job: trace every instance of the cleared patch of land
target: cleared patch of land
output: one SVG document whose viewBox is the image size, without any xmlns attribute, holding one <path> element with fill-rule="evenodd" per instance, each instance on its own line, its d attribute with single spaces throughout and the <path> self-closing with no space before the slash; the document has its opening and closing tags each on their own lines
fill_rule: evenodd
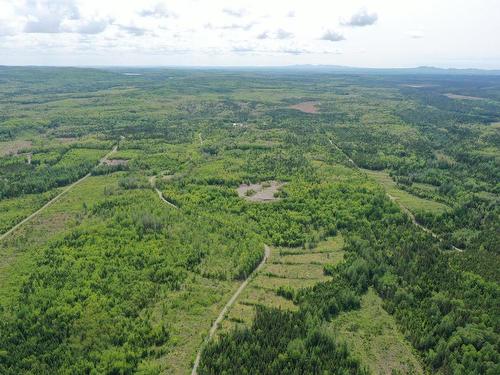
<svg viewBox="0 0 500 375">
<path fill-rule="evenodd" d="M 304 102 L 289 106 L 288 108 L 298 110 L 302 112 L 307 113 L 314 114 L 319 112 L 317 106 L 320 103 L 316 101 L 308 101 Z"/>
<path fill-rule="evenodd" d="M 222 324 L 218 334 L 226 332 L 240 325 L 251 325 L 255 312 L 255 306 L 259 305 L 284 309 L 293 310 L 297 308 L 290 300 L 278 295 L 278 289 L 283 288 L 294 290 L 315 285 L 319 282 L 328 280 L 330 278 L 324 275 L 323 270 L 325 264 L 336 264 L 342 261 L 344 253 L 343 249 L 344 243 L 343 239 L 340 235 L 321 242 L 313 249 L 309 250 L 301 248 L 277 248 L 272 250 L 270 258 L 261 270 L 249 284 L 247 288 L 230 310 Z"/>
<path fill-rule="evenodd" d="M 432 84 L 403 84 L 402 86 L 414 88 L 424 88 L 436 86 Z"/>
<path fill-rule="evenodd" d="M 386 191 L 390 196 L 404 207 L 413 212 L 420 211 L 428 211 L 436 213 L 441 213 L 449 209 L 447 205 L 430 200 L 418 197 L 398 188 L 396 184 L 387 172 L 383 171 L 377 171 L 362 169 L 368 176 L 374 179 L 383 186 Z"/>
<path fill-rule="evenodd" d="M 285 185 L 285 183 L 274 181 L 265 182 L 254 184 L 242 184 L 238 187 L 237 191 L 239 196 L 253 202 L 266 202 L 278 200 L 279 198 L 275 196 L 281 188 Z"/>
<path fill-rule="evenodd" d="M 362 298 L 360 309 L 342 313 L 327 325 L 327 329 L 337 334 L 346 341 L 350 349 L 373 374 L 387 375 L 398 374 L 424 374 L 422 366 L 413 351 L 410 345 L 399 330 L 392 316 L 383 309 L 381 298 L 371 288 Z"/>
<path fill-rule="evenodd" d="M 0 142 L 0 156 L 11 155 L 19 154 L 17 153 L 20 151 L 26 149 L 28 149 L 32 147 L 32 142 L 28 140 L 14 140 L 12 141 Z"/>
<path fill-rule="evenodd" d="M 216 318 L 227 301 L 240 285 L 239 281 L 220 281 L 206 278 L 191 274 L 189 283 L 180 291 L 168 292 L 155 307 L 153 311 L 153 320 L 173 322 L 169 325 L 172 345 L 163 353 L 158 353 L 158 359 L 151 359 L 143 364 L 144 367 L 155 366 L 156 373 L 179 374 L 186 374 L 190 373 L 194 358 L 208 332 L 210 325 Z"/>
<path fill-rule="evenodd" d="M 446 93 L 445 96 L 451 99 L 470 100 L 484 100 L 485 98 L 470 96 L 456 94 L 450 93 Z"/>
<path fill-rule="evenodd" d="M 108 159 L 104 161 L 103 164 L 110 166 L 125 165 L 129 164 L 128 163 L 128 160 L 124 159 Z"/>
</svg>

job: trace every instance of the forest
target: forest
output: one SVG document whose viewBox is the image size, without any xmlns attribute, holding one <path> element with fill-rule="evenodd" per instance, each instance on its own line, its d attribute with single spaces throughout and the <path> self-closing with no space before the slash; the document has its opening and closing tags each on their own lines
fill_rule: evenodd
<svg viewBox="0 0 500 375">
<path fill-rule="evenodd" d="M 500 80 L 499 76 L 400 74 L 396 75 L 331 73 L 319 71 L 128 68 L 86 68 L 0 67 L 0 374 L 190 374 L 199 354 L 198 374 L 492 374 L 500 374 Z M 384 313 L 369 322 L 375 329 L 367 330 L 362 320 L 349 322 L 349 316 L 367 314 L 366 298 L 378 301 Z M 247 287 L 223 315 L 213 336 L 209 329 L 244 282 Z M 384 332 L 389 325 L 394 331 L 389 340 Z M 265 246 L 271 247 L 271 259 L 266 259 Z M 398 360 L 398 350 L 404 350 L 405 360 Z M 346 320 L 347 330 L 338 328 Z M 385 346 L 376 350 L 381 339 Z"/>
</svg>

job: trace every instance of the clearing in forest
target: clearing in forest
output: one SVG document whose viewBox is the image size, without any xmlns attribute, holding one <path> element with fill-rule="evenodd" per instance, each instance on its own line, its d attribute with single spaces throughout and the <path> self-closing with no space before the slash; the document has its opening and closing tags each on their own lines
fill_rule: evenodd
<svg viewBox="0 0 500 375">
<path fill-rule="evenodd" d="M 128 164 L 128 160 L 124 159 L 108 159 L 104 161 L 104 164 L 108 166 L 126 165 Z"/>
<path fill-rule="evenodd" d="M 28 140 L 15 140 L 11 141 L 5 141 L 0 142 L 0 156 L 11 155 L 17 155 L 19 151 L 26 149 L 28 149 L 32 147 L 32 142 Z"/>
<path fill-rule="evenodd" d="M 319 112 L 317 106 L 320 103 L 316 101 L 305 101 L 307 102 L 303 102 L 293 105 L 292 105 L 287 108 L 294 109 L 295 109 L 305 113 L 315 114 Z"/>
<path fill-rule="evenodd" d="M 451 99 L 470 100 L 484 100 L 485 98 L 470 96 L 456 94 L 450 93 L 446 93 L 445 96 Z"/>
<path fill-rule="evenodd" d="M 347 342 L 349 348 L 373 374 L 388 375 L 395 374 L 424 374 L 422 366 L 415 355 L 410 345 L 399 330 L 393 317 L 384 310 L 381 299 L 372 288 L 362 297 L 360 309 L 344 312 L 327 324 L 327 329 L 335 333 Z"/>
<path fill-rule="evenodd" d="M 275 181 L 269 181 L 265 182 L 253 184 L 241 184 L 237 190 L 239 196 L 253 202 L 266 202 L 275 201 L 280 198 L 276 195 L 279 191 L 286 183 Z"/>
<path fill-rule="evenodd" d="M 309 250 L 301 248 L 274 248 L 269 259 L 259 272 L 242 293 L 237 301 L 230 310 L 226 318 L 222 323 L 218 334 L 226 332 L 239 325 L 251 326 L 255 312 L 255 306 L 260 305 L 292 310 L 297 308 L 290 299 L 286 299 L 278 294 L 278 290 L 295 290 L 314 285 L 330 278 L 324 275 L 323 269 L 325 264 L 339 264 L 343 259 L 343 239 L 340 235 L 321 242 L 313 249 Z"/>
<path fill-rule="evenodd" d="M 398 201 L 403 206 L 412 212 L 421 211 L 419 210 L 437 213 L 442 213 L 449 209 L 447 205 L 431 200 L 418 197 L 403 190 L 398 188 L 396 184 L 387 172 L 383 171 L 377 171 L 362 169 L 368 176 L 374 179 L 383 186 L 388 195 L 393 199 Z"/>
</svg>

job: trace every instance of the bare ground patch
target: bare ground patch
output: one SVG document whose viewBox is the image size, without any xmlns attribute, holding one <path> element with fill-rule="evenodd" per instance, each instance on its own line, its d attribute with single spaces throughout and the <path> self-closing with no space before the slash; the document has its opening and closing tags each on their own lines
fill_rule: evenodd
<svg viewBox="0 0 500 375">
<path fill-rule="evenodd" d="M 445 96 L 452 99 L 472 100 L 484 100 L 485 98 L 470 96 L 456 94 L 450 93 L 446 93 Z"/>
<path fill-rule="evenodd" d="M 127 165 L 129 161 L 125 159 L 107 159 L 102 162 L 106 165 L 110 166 L 123 165 Z"/>
<path fill-rule="evenodd" d="M 433 87 L 437 85 L 429 84 L 403 84 L 401 85 L 405 87 L 418 88 L 424 88 Z"/>
<path fill-rule="evenodd" d="M 270 181 L 254 184 L 241 184 L 237 190 L 239 196 L 249 201 L 256 202 L 267 202 L 279 200 L 280 198 L 276 196 L 279 191 L 286 183 L 275 181 Z"/>
<path fill-rule="evenodd" d="M 320 103 L 316 101 L 308 101 L 304 102 L 289 106 L 288 108 L 293 109 L 295 109 L 305 113 L 315 114 L 319 112 L 317 106 Z"/>
<path fill-rule="evenodd" d="M 13 140 L 15 141 L 0 142 L 0 156 L 10 155 L 14 155 L 18 154 L 18 152 L 22 150 L 31 148 L 32 146 L 32 142 L 27 140 Z"/>
</svg>

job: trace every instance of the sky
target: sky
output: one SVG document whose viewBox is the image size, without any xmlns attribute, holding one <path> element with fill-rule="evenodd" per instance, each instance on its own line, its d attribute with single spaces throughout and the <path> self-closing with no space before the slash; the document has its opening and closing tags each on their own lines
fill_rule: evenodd
<svg viewBox="0 0 500 375">
<path fill-rule="evenodd" d="M 272 66 L 308 64 L 390 68 L 397 67 L 435 66 L 439 67 L 500 69 L 500 0 L 299 0 L 102 0 L 0 0 L 0 65 L 60 65 L 83 66 L 113 65 L 140 66 Z"/>
</svg>

